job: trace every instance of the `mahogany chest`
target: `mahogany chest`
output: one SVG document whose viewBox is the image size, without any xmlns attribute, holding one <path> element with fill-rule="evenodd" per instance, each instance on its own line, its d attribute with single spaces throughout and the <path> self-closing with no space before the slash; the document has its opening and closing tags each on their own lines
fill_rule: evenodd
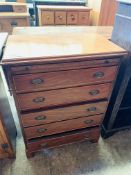
<svg viewBox="0 0 131 175">
<path fill-rule="evenodd" d="M 100 126 L 103 120 L 115 81 L 121 60 L 127 54 L 125 50 L 112 43 L 106 39 L 96 34 L 74 33 L 65 32 L 61 34 L 61 37 L 59 41 L 59 34 L 33 35 L 13 35 L 8 38 L 2 62 L 3 67 L 9 86 L 10 91 L 13 93 L 25 142 L 27 156 L 30 157 L 37 151 L 80 141 L 86 140 L 94 142 L 98 142 L 100 135 Z"/>
</svg>

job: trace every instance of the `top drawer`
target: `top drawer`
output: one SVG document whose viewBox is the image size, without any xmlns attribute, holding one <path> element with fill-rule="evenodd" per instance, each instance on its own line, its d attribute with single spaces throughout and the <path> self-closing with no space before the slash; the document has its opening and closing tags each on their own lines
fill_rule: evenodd
<svg viewBox="0 0 131 175">
<path fill-rule="evenodd" d="M 114 80 L 116 75 L 117 67 L 118 66 L 113 66 L 111 67 L 103 67 L 86 69 L 72 70 L 68 71 L 64 71 L 45 73 L 33 74 L 19 75 L 13 76 L 13 79 L 16 92 L 20 93 L 21 92 L 27 92 L 43 90 L 50 90 L 55 89 L 72 87 L 84 85 L 94 84 L 99 83 L 110 82 Z"/>
<path fill-rule="evenodd" d="M 119 58 L 114 58 L 116 59 L 108 59 L 98 60 L 84 61 L 80 61 L 67 63 L 65 62 L 57 64 L 56 63 L 48 64 L 43 64 L 39 65 L 39 64 L 30 65 L 16 66 L 12 66 L 11 69 L 11 73 L 15 75 L 18 74 L 34 73 L 47 72 L 57 71 L 68 70 L 76 69 L 89 68 L 94 67 L 111 66 L 115 66 L 119 64 L 120 60 Z"/>
</svg>

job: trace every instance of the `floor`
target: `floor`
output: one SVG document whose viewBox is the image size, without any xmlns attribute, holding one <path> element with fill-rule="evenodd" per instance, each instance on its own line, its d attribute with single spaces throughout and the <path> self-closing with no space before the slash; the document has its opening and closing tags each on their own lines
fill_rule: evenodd
<svg viewBox="0 0 131 175">
<path fill-rule="evenodd" d="M 27 159 L 25 153 L 25 149 L 22 136 L 15 107 L 14 108 L 14 103 L 12 98 L 10 98 L 10 104 L 11 104 L 18 132 L 17 143 L 16 156 L 16 160 L 8 160 L 8 159 L 0 161 L 0 175 L 131 175 L 131 130 L 128 130 L 117 133 L 111 137 L 105 140 L 104 141 L 101 137 L 98 143 L 92 144 L 88 142 L 79 143 L 65 146 L 58 148 L 48 150 L 44 150 L 40 153 L 37 153 L 34 158 Z"/>
</svg>

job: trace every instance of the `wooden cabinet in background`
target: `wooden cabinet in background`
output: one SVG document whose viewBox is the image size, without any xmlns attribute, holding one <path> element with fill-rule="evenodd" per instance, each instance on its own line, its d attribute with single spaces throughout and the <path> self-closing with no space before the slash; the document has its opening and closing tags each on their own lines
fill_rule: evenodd
<svg viewBox="0 0 131 175">
<path fill-rule="evenodd" d="M 90 13 L 91 9 L 85 6 L 66 6 L 48 6 L 40 5 L 42 6 L 38 6 L 39 25 L 41 26 L 46 25 L 89 25 L 90 21 Z"/>
<path fill-rule="evenodd" d="M 27 13 L 27 4 L 25 3 L 9 2 L 0 2 L 0 13 L 3 12 L 1 13 L 5 12 L 9 12 L 12 13 L 12 12 L 17 13 Z"/>
<path fill-rule="evenodd" d="M 98 25 L 103 26 L 113 26 L 114 24 L 115 16 L 117 8 L 118 3 L 117 2 L 116 0 L 102 0 L 100 12 L 99 21 Z"/>
<path fill-rule="evenodd" d="M 0 32 L 8 32 L 10 34 L 12 33 L 13 27 L 20 27 L 29 26 L 29 14 L 27 13 L 0 13 Z"/>
</svg>

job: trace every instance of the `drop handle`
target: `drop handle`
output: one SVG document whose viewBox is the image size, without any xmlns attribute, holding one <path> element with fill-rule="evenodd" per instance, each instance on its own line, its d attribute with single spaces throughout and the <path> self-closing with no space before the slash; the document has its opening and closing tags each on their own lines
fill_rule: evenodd
<svg viewBox="0 0 131 175">
<path fill-rule="evenodd" d="M 94 112 L 98 109 L 95 107 L 91 107 L 86 109 L 88 110 L 86 111 L 90 112 Z"/>
<path fill-rule="evenodd" d="M 91 119 L 92 120 L 88 120 L 84 121 L 85 124 L 89 124 L 93 123 L 93 120 Z"/>
<path fill-rule="evenodd" d="M 100 91 L 98 90 L 93 90 L 88 93 L 93 96 L 94 96 L 100 93 Z"/>
<path fill-rule="evenodd" d="M 100 78 L 104 76 L 104 72 L 100 71 L 99 71 L 93 74 L 94 79 L 95 78 Z"/>
<path fill-rule="evenodd" d="M 40 128 L 36 130 L 38 131 L 36 132 L 41 133 L 43 133 L 48 130 L 45 128 Z"/>
<path fill-rule="evenodd" d="M 38 85 L 44 83 L 44 80 L 40 78 L 36 78 L 36 79 L 31 80 L 31 84 L 36 85 Z"/>
<path fill-rule="evenodd" d="M 63 17 L 62 16 L 58 16 L 59 19 L 63 19 Z"/>
<path fill-rule="evenodd" d="M 18 25 L 19 24 L 15 21 L 12 21 L 11 24 L 12 27 L 14 27 Z"/>
<path fill-rule="evenodd" d="M 45 101 L 45 98 L 41 97 L 38 97 L 32 100 L 34 101 L 32 102 L 36 103 L 40 103 Z"/>
<path fill-rule="evenodd" d="M 38 116 L 34 118 L 36 119 L 35 120 L 41 121 L 39 120 L 45 120 L 46 118 L 46 116 Z"/>
</svg>

